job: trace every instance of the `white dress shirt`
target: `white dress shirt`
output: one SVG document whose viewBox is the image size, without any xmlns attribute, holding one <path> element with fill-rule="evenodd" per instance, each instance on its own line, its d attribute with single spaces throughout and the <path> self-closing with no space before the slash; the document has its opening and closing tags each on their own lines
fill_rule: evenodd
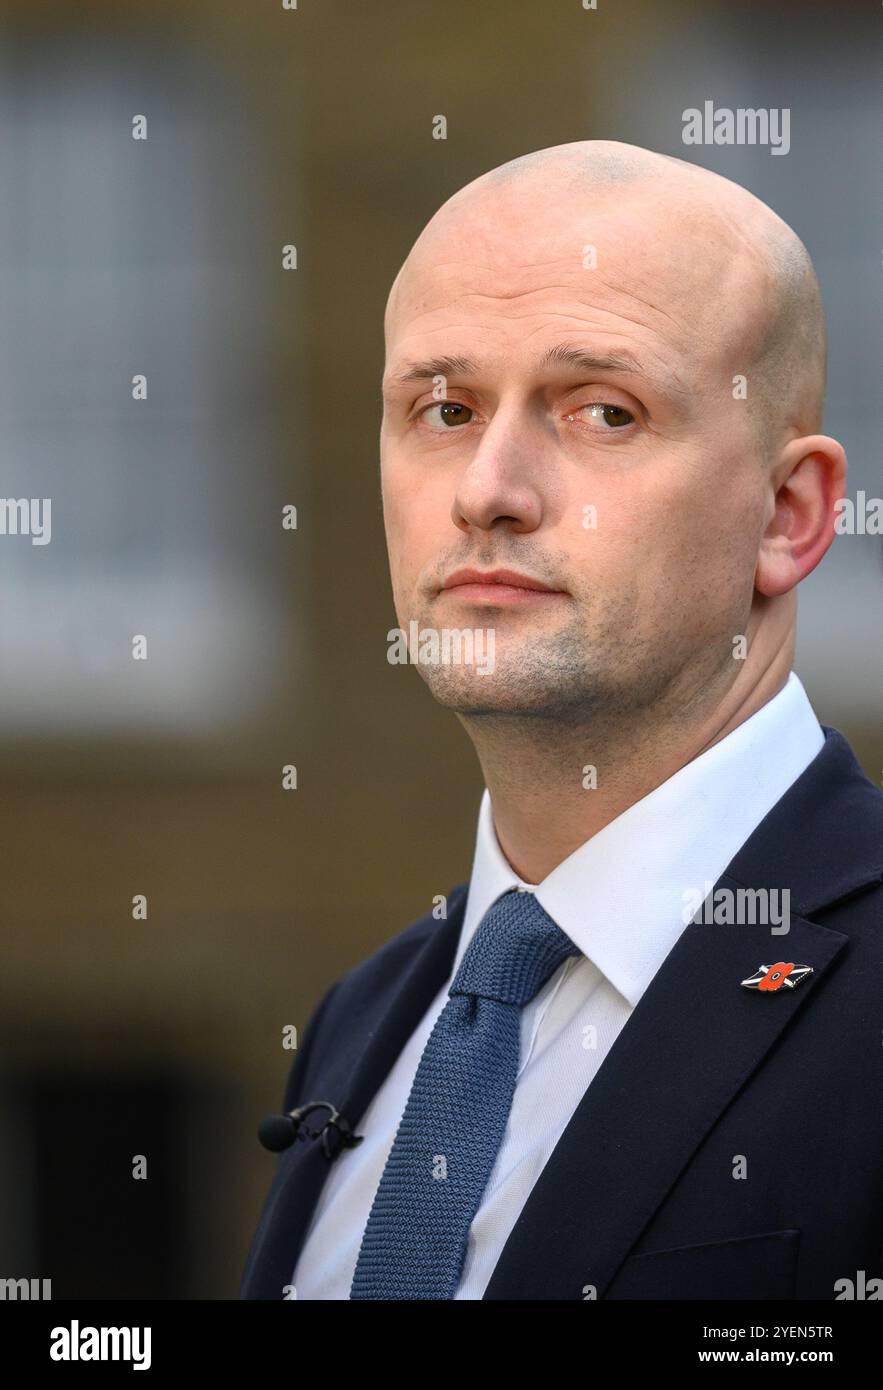
<svg viewBox="0 0 883 1390">
<path fill-rule="evenodd" d="M 482 1200 L 472 1223 L 456 1299 L 481 1299 L 512 1229 L 557 1142 L 614 1041 L 685 926 L 684 892 L 695 888 L 703 898 L 762 819 L 821 750 L 825 739 L 799 678 L 792 672 L 782 690 L 756 713 L 595 834 L 536 885 L 525 884 L 508 864 L 496 836 L 488 790 L 483 793 L 465 915 L 451 975 L 427 1010 L 357 1126 L 365 1140 L 337 1158 L 323 1187 L 292 1278 L 298 1299 L 347 1300 L 364 1229 L 426 1043 L 466 949 L 482 917 L 500 894 L 515 886 L 531 892 L 583 954 L 566 959 L 521 1014 L 521 1058 L 508 1125 Z"/>
</svg>

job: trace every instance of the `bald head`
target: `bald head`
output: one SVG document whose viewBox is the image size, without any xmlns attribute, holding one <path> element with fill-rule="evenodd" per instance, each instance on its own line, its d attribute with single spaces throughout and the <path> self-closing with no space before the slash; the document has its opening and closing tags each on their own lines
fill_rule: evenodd
<svg viewBox="0 0 883 1390">
<path fill-rule="evenodd" d="M 567 237 L 577 257 L 585 229 L 606 231 L 605 256 L 615 247 L 614 280 L 623 286 L 634 273 L 634 290 L 679 329 L 691 322 L 698 340 L 691 350 L 707 351 L 719 389 L 733 391 L 733 377 L 746 377 L 749 420 L 764 459 L 781 439 L 815 432 L 821 427 L 826 373 L 825 324 L 818 283 L 808 251 L 792 229 L 765 204 L 738 184 L 682 160 L 615 141 L 583 141 L 532 152 L 493 169 L 462 188 L 439 209 L 414 244 L 391 289 L 385 319 L 387 346 L 413 311 L 423 270 L 457 260 L 465 241 L 475 259 L 501 255 L 506 229 L 528 260 L 553 259 Z M 630 240 L 643 242 L 644 256 L 631 261 Z M 602 261 L 598 268 L 602 279 L 612 268 Z"/>
<path fill-rule="evenodd" d="M 587 141 L 536 152 L 494 170 L 458 191 L 426 225 L 396 279 L 388 304 L 380 447 L 384 518 L 396 610 L 402 631 L 459 632 L 490 618 L 495 670 L 478 673 L 474 663 L 428 659 L 420 669 L 436 697 L 469 721 L 470 732 L 507 758 L 512 729 L 545 745 L 551 744 L 566 780 L 600 738 L 636 751 L 662 725 L 695 735 L 697 723 L 757 708 L 785 681 L 793 652 L 797 584 L 821 559 L 834 537 L 834 500 L 842 494 L 846 456 L 838 442 L 818 434 L 824 387 L 824 325 L 815 275 L 802 243 L 773 211 L 739 185 L 678 160 L 619 143 Z M 479 576 L 514 569 L 525 583 L 488 585 Z"/>
</svg>

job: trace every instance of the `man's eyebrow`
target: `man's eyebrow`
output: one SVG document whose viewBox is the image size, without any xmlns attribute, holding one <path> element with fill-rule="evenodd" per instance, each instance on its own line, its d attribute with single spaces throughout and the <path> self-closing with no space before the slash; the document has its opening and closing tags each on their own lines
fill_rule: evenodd
<svg viewBox="0 0 883 1390">
<path fill-rule="evenodd" d="M 475 361 L 461 356 L 442 356 L 424 360 L 406 363 L 402 369 L 388 379 L 386 386 L 396 386 L 431 379 L 436 376 L 469 375 L 479 371 L 479 366 Z"/>
<path fill-rule="evenodd" d="M 664 394 L 668 394 L 686 403 L 690 394 L 671 371 L 650 369 L 637 355 L 626 349 L 606 354 L 595 354 L 564 345 L 552 347 L 541 360 L 539 366 L 554 365 L 568 366 L 587 371 L 621 371 L 630 373 L 641 377 Z"/>
<path fill-rule="evenodd" d="M 661 392 L 685 403 L 690 394 L 671 372 L 650 370 L 634 353 L 627 349 L 601 355 L 565 345 L 558 345 L 549 349 L 536 364 L 539 369 L 545 366 L 564 366 L 587 372 L 604 371 L 623 371 L 642 377 Z M 440 376 L 447 377 L 457 375 L 467 376 L 478 373 L 482 368 L 475 360 L 460 356 L 441 356 L 406 363 L 383 384 L 386 390 Z"/>
</svg>

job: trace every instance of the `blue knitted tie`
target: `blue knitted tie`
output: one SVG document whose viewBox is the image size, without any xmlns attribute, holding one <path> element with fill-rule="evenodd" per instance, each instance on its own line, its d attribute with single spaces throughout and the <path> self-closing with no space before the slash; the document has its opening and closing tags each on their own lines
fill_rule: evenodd
<svg viewBox="0 0 883 1390">
<path fill-rule="evenodd" d="M 580 951 L 530 893 L 513 889 L 501 895 L 482 918 L 450 987 L 449 997 L 428 1039 L 367 1221 L 349 1298 L 385 1300 L 452 1299 L 460 1280 L 470 1227 L 491 1174 L 505 1132 L 518 1072 L 520 1048 L 520 1009 L 534 997 L 565 958 Z"/>
</svg>

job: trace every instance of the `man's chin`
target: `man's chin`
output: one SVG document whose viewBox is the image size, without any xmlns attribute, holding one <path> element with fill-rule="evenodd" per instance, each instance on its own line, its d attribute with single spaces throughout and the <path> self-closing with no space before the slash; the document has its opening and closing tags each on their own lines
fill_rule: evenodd
<svg viewBox="0 0 883 1390">
<path fill-rule="evenodd" d="M 463 717 L 550 717 L 572 707 L 573 691 L 565 695 L 560 691 L 546 687 L 542 681 L 526 680 L 523 673 L 501 672 L 482 674 L 474 670 L 456 670 L 421 666 L 420 672 L 436 702 Z"/>
</svg>

